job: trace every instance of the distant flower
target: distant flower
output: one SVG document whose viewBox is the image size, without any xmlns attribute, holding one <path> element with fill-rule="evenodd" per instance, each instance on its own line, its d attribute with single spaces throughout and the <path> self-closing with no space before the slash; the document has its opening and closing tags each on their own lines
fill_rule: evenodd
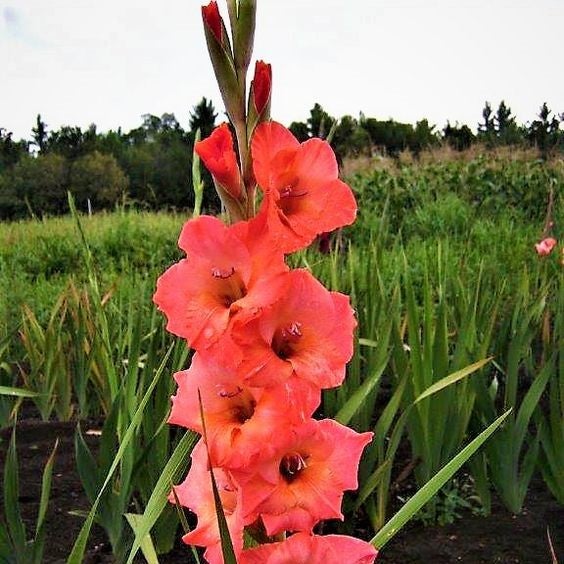
<svg viewBox="0 0 564 564">
<path fill-rule="evenodd" d="M 312 139 L 300 144 L 290 131 L 280 124 L 272 121 L 258 124 L 251 142 L 254 175 L 265 195 L 261 208 L 253 221 L 265 228 L 277 247 L 288 253 L 304 248 L 312 242 L 317 235 L 352 223 L 356 216 L 356 203 L 351 189 L 338 178 L 338 167 L 335 155 L 329 144 L 321 139 Z"/>
<path fill-rule="evenodd" d="M 283 542 L 266 544 L 259 547 L 243 551 L 239 560 L 240 564 L 343 564 L 372 564 L 378 553 L 376 549 L 368 543 L 352 537 L 337 535 L 317 536 L 304 533 L 296 533 Z"/>
<path fill-rule="evenodd" d="M 539 243 L 535 244 L 536 253 L 540 256 L 546 256 L 550 254 L 557 243 L 556 239 L 552 238 L 553 237 L 549 237 L 544 239 Z"/>
</svg>

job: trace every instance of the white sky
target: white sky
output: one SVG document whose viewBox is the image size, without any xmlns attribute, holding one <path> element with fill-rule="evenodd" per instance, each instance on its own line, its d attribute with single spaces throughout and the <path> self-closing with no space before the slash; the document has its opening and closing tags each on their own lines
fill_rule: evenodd
<svg viewBox="0 0 564 564">
<path fill-rule="evenodd" d="M 442 128 L 448 119 L 476 127 L 486 99 L 495 107 L 504 98 L 521 124 L 533 119 L 544 100 L 554 112 L 564 112 L 564 0 L 259 0 L 254 56 L 273 64 L 274 83 L 272 117 L 285 123 L 306 119 L 314 102 L 319 102 L 333 116 L 349 114 L 411 122 L 426 118 Z M 204 96 L 212 99 L 221 118 L 223 110 L 201 31 L 200 0 L 0 0 L 0 126 L 14 132 L 14 138 L 29 138 L 38 112 L 52 130 L 66 124 L 84 127 L 96 122 L 99 132 L 121 127 L 126 131 L 141 124 L 141 114 L 173 112 L 183 127 L 188 127 L 189 110 Z M 227 21 L 226 2 L 219 0 L 220 10 Z"/>
</svg>

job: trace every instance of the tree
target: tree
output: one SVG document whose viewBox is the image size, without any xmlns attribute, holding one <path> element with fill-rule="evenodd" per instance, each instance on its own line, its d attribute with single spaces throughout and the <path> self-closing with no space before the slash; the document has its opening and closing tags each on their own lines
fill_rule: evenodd
<svg viewBox="0 0 564 564">
<path fill-rule="evenodd" d="M 555 116 L 551 116 L 551 111 L 548 107 L 545 101 L 540 109 L 538 116 L 539 120 L 534 120 L 530 125 L 528 129 L 527 135 L 530 142 L 539 148 L 544 157 L 553 149 L 558 145 L 559 139 L 559 130 L 560 120 Z"/>
<path fill-rule="evenodd" d="M 492 115 L 493 111 L 490 102 L 486 101 L 482 113 L 483 123 L 478 123 L 478 137 L 485 142 L 487 146 L 492 147 L 495 143 L 496 135 L 494 119 Z M 449 123 L 446 127 L 452 127 Z"/>
<path fill-rule="evenodd" d="M 289 127 L 289 129 L 296 138 L 300 143 L 305 141 L 310 138 L 308 125 L 304 122 L 292 122 Z"/>
<path fill-rule="evenodd" d="M 36 118 L 36 127 L 32 128 L 32 132 L 33 142 L 39 149 L 39 153 L 43 153 L 45 151 L 47 139 L 47 125 L 42 121 L 40 113 Z"/>
<path fill-rule="evenodd" d="M 12 167 L 22 158 L 28 154 L 28 142 L 21 140 L 17 142 L 13 141 L 12 136 L 12 132 L 8 132 L 5 128 L 0 127 L 0 174 L 3 171 Z"/>
<path fill-rule="evenodd" d="M 193 138 L 197 130 L 200 128 L 201 138 L 204 139 L 210 136 L 215 126 L 215 121 L 217 117 L 212 101 L 203 97 L 201 101 L 196 105 L 190 113 L 189 125 L 193 140 Z"/>
<path fill-rule="evenodd" d="M 515 117 L 512 114 L 511 108 L 505 104 L 504 99 L 500 103 L 494 118 L 496 134 L 499 143 L 503 145 L 511 145 L 518 144 L 522 139 L 522 135 L 516 123 Z"/>
<path fill-rule="evenodd" d="M 359 121 L 351 116 L 346 115 L 340 119 L 335 131 L 331 144 L 335 151 L 338 160 L 341 165 L 344 156 L 350 156 L 355 157 L 360 155 L 369 151 L 370 147 L 370 137 L 364 128 L 360 126 Z"/>
<path fill-rule="evenodd" d="M 414 132 L 412 125 L 396 122 L 390 119 L 385 121 L 377 120 L 374 118 L 368 118 L 362 121 L 362 126 L 369 134 L 372 145 L 384 150 L 389 154 L 396 157 L 403 150 L 410 147 L 410 143 L 413 138 Z"/>
<path fill-rule="evenodd" d="M 83 134 L 81 128 L 77 126 L 63 126 L 58 130 L 50 133 L 44 146 L 45 151 L 60 154 L 71 160 L 73 160 L 85 154 L 92 149 L 92 144 L 96 137 L 96 129 L 94 125 L 91 125 L 87 133 Z"/>
<path fill-rule="evenodd" d="M 459 151 L 463 151 L 471 146 L 475 140 L 475 136 L 467 125 L 458 126 L 458 123 L 453 126 L 448 121 L 447 124 L 443 130 L 443 134 L 444 138 L 450 146 Z"/>
<path fill-rule="evenodd" d="M 116 204 L 128 188 L 128 180 L 124 173 L 113 156 L 103 154 L 95 151 L 81 157 L 72 163 L 70 174 L 70 191 L 74 194 L 78 206 L 86 207 L 88 199 L 95 207 L 110 207 Z"/>
<path fill-rule="evenodd" d="M 436 127 L 435 125 L 430 126 L 427 119 L 424 119 L 417 122 L 411 139 L 409 145 L 410 150 L 417 155 L 423 150 L 431 147 L 435 145 L 439 142 L 437 132 L 435 131 Z"/>
<path fill-rule="evenodd" d="M 327 137 L 333 125 L 336 121 L 336 119 L 329 115 L 322 107 L 319 103 L 315 103 L 313 108 L 310 111 L 310 116 L 307 120 L 307 124 L 310 137 L 317 137 L 324 139 Z"/>
<path fill-rule="evenodd" d="M 18 215 L 25 215 L 28 205 L 36 215 L 55 214 L 61 213 L 67 209 L 67 162 L 64 156 L 52 153 L 34 157 L 28 156 L 20 160 L 14 168 L 12 174 L 14 205 L 13 214 Z"/>
</svg>

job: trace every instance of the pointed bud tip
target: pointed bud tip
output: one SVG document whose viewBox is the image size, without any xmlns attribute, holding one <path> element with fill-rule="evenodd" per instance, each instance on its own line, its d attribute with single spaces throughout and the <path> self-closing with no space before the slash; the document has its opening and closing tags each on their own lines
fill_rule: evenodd
<svg viewBox="0 0 564 564">
<path fill-rule="evenodd" d="M 216 2 L 212 0 L 207 6 L 202 6 L 202 15 L 205 25 L 210 28 L 210 29 L 219 43 L 222 43 L 222 22 L 218 7 Z"/>
<path fill-rule="evenodd" d="M 253 95 L 255 107 L 258 114 L 262 113 L 262 112 L 268 103 L 271 95 L 272 83 L 272 72 L 271 65 L 259 60 L 256 62 L 253 83 Z"/>
</svg>

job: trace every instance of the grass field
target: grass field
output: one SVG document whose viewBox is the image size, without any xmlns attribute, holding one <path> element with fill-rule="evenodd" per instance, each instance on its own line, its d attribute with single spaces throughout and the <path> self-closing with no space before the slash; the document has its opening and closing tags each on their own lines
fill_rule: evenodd
<svg viewBox="0 0 564 564">
<path fill-rule="evenodd" d="M 412 478 L 420 488 L 475 435 L 508 409 L 513 409 L 502 430 L 467 468 L 472 478 L 472 493 L 486 514 L 490 509 L 492 485 L 510 510 L 519 513 L 531 477 L 538 471 L 555 497 L 563 503 L 564 401 L 563 345 L 564 331 L 564 274 L 557 251 L 545 258 L 537 256 L 533 245 L 543 236 L 549 193 L 555 194 L 552 216 L 554 236 L 564 222 L 561 199 L 564 171 L 562 163 L 479 156 L 462 161 L 391 164 L 355 173 L 350 179 L 359 203 L 358 223 L 332 235 L 329 253 L 320 252 L 317 246 L 289 258 L 293 265 L 308 268 L 330 288 L 350 294 L 359 319 L 355 354 L 344 386 L 324 393 L 323 414 L 334 417 L 360 389 L 363 399 L 352 416 L 352 426 L 386 438 L 368 448 L 360 470 L 360 493 L 348 500 L 347 526 L 353 527 L 359 506 L 375 532 L 386 522 L 395 462 L 400 443 L 419 461 Z M 169 346 L 174 347 L 163 368 L 166 376 L 157 383 L 152 414 L 147 413 L 131 445 L 131 457 L 140 452 L 146 473 L 116 476 L 113 504 L 126 509 L 132 501 L 143 509 L 178 439 L 176 432 L 157 424 L 166 419 L 171 388 L 170 374 L 186 365 L 187 350 L 163 331 L 163 320 L 150 301 L 157 276 L 181 256 L 175 242 L 187 215 L 119 210 L 113 213 L 79 217 L 93 261 L 82 242 L 76 220 L 68 217 L 0 224 L 0 318 L 1 386 L 21 386 L 40 395 L 32 400 L 44 419 L 71 419 L 105 415 L 110 434 L 122 436 Z M 124 519 L 112 517 L 104 524 L 116 554 L 124 555 Z M 417 396 L 444 378 L 462 372 L 454 384 L 414 405 Z M 427 521 L 444 520 L 444 493 L 424 510 Z M 9 424 L 17 400 L 2 397 L 0 411 L 3 425 Z M 166 515 L 158 523 L 164 531 L 172 517 Z M 120 445 L 111 443 L 106 457 Z M 165 532 L 161 550 L 169 546 Z M 97 461 L 102 470 L 108 462 Z"/>
</svg>

